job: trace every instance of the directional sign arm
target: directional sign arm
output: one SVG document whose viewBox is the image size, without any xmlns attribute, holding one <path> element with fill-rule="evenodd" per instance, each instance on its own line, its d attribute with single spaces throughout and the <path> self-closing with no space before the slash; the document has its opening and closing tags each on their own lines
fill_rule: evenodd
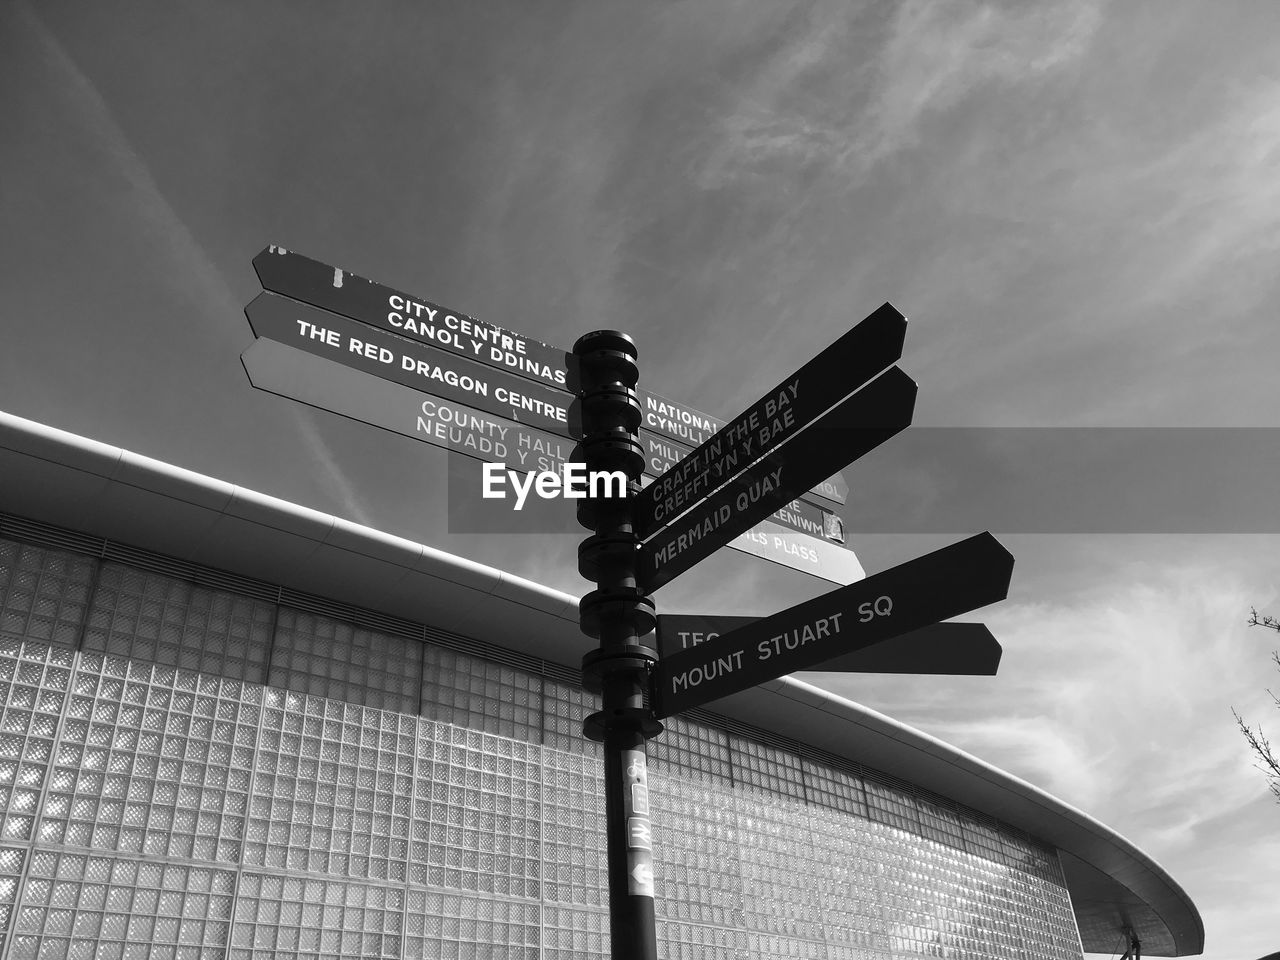
<svg viewBox="0 0 1280 960">
<path fill-rule="evenodd" d="M 878 446 L 911 423 L 917 384 L 895 367 L 840 404 L 780 449 L 775 457 L 757 463 L 646 542 L 642 548 L 639 575 L 644 588 L 651 592 L 691 568 L 725 543 L 807 490 L 816 480 L 824 478 Z"/>
<path fill-rule="evenodd" d="M 821 415 L 901 357 L 907 320 L 887 302 L 731 421 L 676 466 L 659 477 L 637 500 L 636 527 L 643 537 L 650 534 L 723 484 L 745 466 L 796 435 Z M 811 486 L 836 472 L 838 467 L 812 479 Z"/>
<path fill-rule="evenodd" d="M 340 315 L 273 293 L 263 292 L 244 308 L 255 336 L 276 341 L 432 395 L 471 406 L 566 437 L 571 436 L 576 423 L 571 413 L 572 396 L 556 388 L 524 379 L 472 360 L 344 318 Z"/>
<path fill-rule="evenodd" d="M 515 375 L 565 389 L 573 389 L 570 355 L 565 351 L 359 276 L 273 245 L 255 256 L 252 264 L 264 289 L 289 297 L 506 371 Z"/>
<path fill-rule="evenodd" d="M 1002 655 L 1002 647 L 985 624 L 948 622 L 929 625 L 850 653 L 821 662 L 810 669 L 817 672 L 969 676 L 996 676 Z"/>
<path fill-rule="evenodd" d="M 240 357 L 253 387 L 485 462 L 505 462 L 528 470 L 537 458 L 546 458 L 545 468 L 556 469 L 572 458 L 573 442 L 527 425 L 515 423 L 475 408 L 441 399 L 269 339 L 257 339 Z M 530 467 L 520 467 L 528 458 Z"/>
<path fill-rule="evenodd" d="M 1007 597 L 1014 559 L 990 533 L 980 534 L 758 621 L 660 661 L 653 677 L 653 702 L 659 719 L 796 671 L 810 669 L 824 661 L 995 602 Z"/>
<path fill-rule="evenodd" d="M 639 438 L 645 451 L 646 463 L 646 475 L 652 479 L 662 475 L 684 459 L 694 451 L 692 447 L 655 431 L 642 424 L 639 431 Z M 803 499 L 812 503 L 815 508 L 830 513 L 832 506 L 843 505 L 847 500 L 849 487 L 842 474 L 838 472 L 814 486 L 802 495 Z"/>
<path fill-rule="evenodd" d="M 271 244 L 254 258 L 252 264 L 264 289 L 293 302 L 319 308 L 436 351 L 443 351 L 501 372 L 559 390 L 572 392 L 576 378 L 576 360 L 566 351 L 296 253 Z M 722 426 L 720 420 L 643 390 L 637 390 L 645 413 L 645 432 L 680 441 L 669 459 L 678 460 Z M 843 504 L 847 495 L 847 485 L 839 475 L 815 484 L 814 495 Z M 555 396 L 526 389 L 558 406 Z M 323 356 L 318 342 L 303 348 Z M 403 377 L 392 377 L 402 383 L 423 388 Z M 537 423 L 536 418 L 520 416 L 517 421 Z M 359 366 L 360 357 L 349 357 L 346 362 Z M 565 433 L 552 425 L 541 422 L 542 427 Z M 501 411 L 465 400 L 505 416 Z M 293 339 L 276 337 L 297 347 Z M 366 371 L 386 375 L 365 365 Z M 669 470 L 669 462 L 657 472 Z M 373 340 L 377 333 L 360 339 Z M 571 436 L 576 425 L 569 422 Z"/>
<path fill-rule="evenodd" d="M 258 339 L 242 354 L 241 361 L 254 388 L 485 462 L 506 462 L 512 470 L 557 469 L 573 456 L 573 442 L 530 426 L 511 423 L 475 408 L 438 399 L 418 391 L 269 339 Z M 853 551 L 799 534 L 790 535 L 801 545 L 793 552 L 778 548 L 771 542 L 786 537 L 788 532 L 764 522 L 750 533 L 754 541 L 741 537 L 729 543 L 730 548 L 842 585 L 862 578 L 863 572 Z M 814 562 L 804 562 L 795 554 L 801 552 L 817 556 Z"/>
<path fill-rule="evenodd" d="M 817 672 L 934 675 L 995 676 L 1001 659 L 1002 648 L 985 624 L 946 622 L 932 624 L 876 643 L 848 654 L 840 654 L 813 667 Z M 664 659 L 740 628 L 756 622 L 761 618 L 729 615 L 660 615 L 657 619 L 657 640 L 660 653 Z"/>
</svg>

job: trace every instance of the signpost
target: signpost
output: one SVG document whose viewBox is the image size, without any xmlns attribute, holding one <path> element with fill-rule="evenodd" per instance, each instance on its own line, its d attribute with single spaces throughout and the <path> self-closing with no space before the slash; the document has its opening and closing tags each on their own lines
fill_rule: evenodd
<svg viewBox="0 0 1280 960">
<path fill-rule="evenodd" d="M 987 532 L 867 578 L 844 542 L 838 516 L 806 500 L 810 495 L 843 504 L 849 487 L 838 471 L 902 430 L 912 419 L 917 385 L 893 364 L 901 357 L 907 320 L 886 303 L 727 424 L 640 389 L 636 344 L 619 331 L 598 331 L 579 337 L 572 354 L 271 245 L 252 261 L 266 292 L 245 309 L 258 339 L 241 358 L 254 386 L 473 457 L 526 470 L 555 470 L 570 462 L 625 475 L 627 496 L 577 499 L 577 521 L 592 532 L 579 546 L 579 572 L 597 587 L 579 600 L 579 627 L 600 644 L 582 659 L 583 684 L 600 695 L 601 709 L 584 720 L 584 735 L 603 744 L 607 854 L 612 955 L 620 960 L 657 960 L 646 746 L 665 718 L 792 672 L 807 670 L 994 674 L 1001 650 L 984 625 L 938 622 L 1006 597 L 1014 558 Z M 853 582 L 773 616 L 760 618 L 659 618 L 651 593 L 726 544 L 804 570 Z"/>
<path fill-rule="evenodd" d="M 863 578 L 865 573 L 855 553 L 826 539 L 820 539 L 780 526 L 775 521 L 776 513 L 730 541 L 728 547 L 804 572 L 823 580 L 845 586 Z"/>
<path fill-rule="evenodd" d="M 901 356 L 907 319 L 889 304 L 884 304 L 725 426 L 642 492 L 637 504 L 635 521 L 642 536 L 648 536 L 753 462 L 790 439 Z M 837 467 L 810 479 L 803 490 L 834 472 Z"/>
<path fill-rule="evenodd" d="M 577 520 L 592 533 L 579 545 L 579 573 L 597 586 L 579 601 L 580 630 L 600 642 L 582 660 L 583 685 L 600 696 L 600 709 L 583 720 L 583 735 L 603 745 L 607 859 L 612 955 L 626 960 L 657 960 L 651 827 L 647 774 L 646 743 L 663 729 L 644 704 L 649 674 L 658 653 L 643 640 L 655 626 L 653 601 L 635 584 L 636 537 L 632 529 L 632 499 L 592 498 L 579 502 Z M 581 393 L 584 433 L 580 448 L 588 470 L 622 470 L 632 482 L 638 482 L 645 459 L 636 435 L 641 415 L 633 390 L 639 375 L 636 346 L 626 335 L 616 331 L 597 331 L 580 337 L 573 350 L 581 362 Z"/>
<path fill-rule="evenodd" d="M 506 462 L 513 470 L 558 470 L 573 459 L 574 442 L 532 426 L 523 425 L 464 404 L 438 398 L 271 339 L 259 339 L 242 354 L 242 362 L 251 383 L 256 388 L 485 462 Z M 845 584 L 861 578 L 863 571 L 854 552 L 835 543 L 764 522 L 728 543 L 731 548 L 830 582 Z"/>
<path fill-rule="evenodd" d="M 572 433 L 569 411 L 572 396 L 554 388 L 517 377 L 498 368 L 477 363 L 455 354 L 381 332 L 377 329 L 272 293 L 262 293 L 244 309 L 256 337 L 270 339 L 436 396 L 490 412 L 503 418 L 569 437 Z"/>
<path fill-rule="evenodd" d="M 696 447 L 706 442 L 725 425 L 723 421 L 657 395 L 638 387 L 636 392 L 643 412 L 641 436 L 647 435 L 666 444 L 668 464 L 656 472 L 661 473 L 683 459 Z M 814 496 L 839 504 L 847 503 L 849 486 L 841 474 L 837 473 L 815 485 L 811 492 Z"/>
<path fill-rule="evenodd" d="M 812 496 L 812 491 L 808 491 L 773 515 L 775 521 L 796 530 L 828 539 L 835 543 L 844 543 L 843 522 L 837 514 L 804 498 Z M 647 477 L 654 478 L 671 469 L 692 451 L 669 439 L 642 430 L 638 435 L 646 456 L 645 471 Z M 819 486 L 827 485 L 834 488 L 836 479 L 843 483 L 843 479 L 838 475 L 823 481 Z"/>
<path fill-rule="evenodd" d="M 817 672 L 968 676 L 996 676 L 1002 655 L 1002 647 L 984 624 L 943 622 L 929 625 L 881 643 L 824 661 L 811 669 Z"/>
<path fill-rule="evenodd" d="M 580 432 L 571 408 L 572 395 L 441 350 L 404 339 L 280 295 L 263 292 L 244 309 L 256 337 L 272 340 L 432 395 L 567 438 Z M 799 500 L 782 508 L 772 517 L 778 524 L 841 544 L 844 538 L 832 535 L 834 514 Z M 650 434 L 646 446 L 656 452 L 645 464 L 650 478 L 662 472 L 651 465 L 660 455 L 664 470 L 678 461 L 683 449 L 673 442 Z"/>
<path fill-rule="evenodd" d="M 561 402 L 567 407 L 578 378 L 574 356 L 558 348 L 271 244 L 253 259 L 253 266 L 264 289 L 288 299 L 328 311 L 434 350 L 443 351 L 499 371 L 567 392 Z M 640 388 L 635 391 L 642 406 L 643 431 L 678 441 L 678 447 L 701 443 L 704 436 L 719 428 L 720 420 Z M 843 505 L 849 490 L 842 476 L 822 480 L 814 490 L 814 495 Z M 250 307 L 266 312 L 259 297 Z M 270 329 L 277 331 L 286 324 L 275 322 Z M 423 356 L 433 368 L 441 363 Z M 312 317 L 311 323 L 330 329 Z M 418 388 L 438 392 L 422 383 Z M 315 343 L 303 349 L 320 350 Z M 294 347 L 303 345 L 287 338 Z"/>
<path fill-rule="evenodd" d="M 257 340 L 241 357 L 250 381 L 257 388 L 486 462 L 505 462 L 514 469 L 558 470 L 563 463 L 572 461 L 573 443 L 567 439 L 454 402 L 429 396 L 403 386 L 289 347 L 273 340 Z"/>
<path fill-rule="evenodd" d="M 691 503 L 683 500 L 662 501 L 647 523 L 636 517 L 636 531 L 642 535 L 651 524 L 666 522 L 668 504 L 672 513 L 688 510 L 642 545 L 638 580 L 650 593 L 698 563 L 728 541 L 790 501 L 814 481 L 857 459 L 910 424 L 916 392 L 916 383 L 895 367 L 833 408 L 779 450 L 777 456 L 756 462 L 715 492 Z"/>
<path fill-rule="evenodd" d="M 834 657 L 855 651 L 1006 598 L 1014 559 L 989 533 L 983 533 L 739 628 L 661 660 L 653 673 L 654 716 L 661 719 L 793 672 L 810 669 Z"/>
<path fill-rule="evenodd" d="M 575 389 L 569 373 L 570 359 L 565 351 L 325 264 L 272 245 L 252 259 L 263 288 L 437 348 L 561 389 Z"/>
<path fill-rule="evenodd" d="M 932 624 L 855 651 L 824 661 L 811 669 L 817 672 L 996 676 L 1002 653 L 1001 646 L 984 624 L 947 622 Z M 658 652 L 665 658 L 715 639 L 722 635 L 757 622 L 761 618 L 740 616 L 659 615 L 657 619 Z"/>
</svg>

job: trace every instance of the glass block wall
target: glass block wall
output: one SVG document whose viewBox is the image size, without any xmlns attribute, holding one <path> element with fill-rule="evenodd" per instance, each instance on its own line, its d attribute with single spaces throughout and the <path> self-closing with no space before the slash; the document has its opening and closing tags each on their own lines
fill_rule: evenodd
<svg viewBox="0 0 1280 960">
<path fill-rule="evenodd" d="M 580 737 L 581 719 L 595 706 L 568 669 L 513 652 L 252 581 L 22 522 L 0 518 L 0 958 L 488 958 L 584 960 L 608 956 L 601 769 L 596 745 Z M 864 767 L 704 714 L 672 720 L 650 751 L 660 956 L 672 960 L 784 957 L 867 960 L 907 957 L 1069 960 L 1082 952 L 1056 852 L 1012 828 Z"/>
</svg>

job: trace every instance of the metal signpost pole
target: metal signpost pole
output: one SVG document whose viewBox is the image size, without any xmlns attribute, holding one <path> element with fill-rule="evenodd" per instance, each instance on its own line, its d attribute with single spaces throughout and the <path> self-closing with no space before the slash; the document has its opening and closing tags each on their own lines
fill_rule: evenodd
<svg viewBox="0 0 1280 960">
<path fill-rule="evenodd" d="M 627 497 L 589 496 L 579 501 L 578 521 L 593 533 L 579 547 L 579 571 L 598 588 L 581 598 L 579 622 L 584 633 L 601 644 L 583 658 L 583 685 L 601 695 L 601 710 L 585 719 L 583 735 L 604 744 L 606 831 L 612 955 L 617 960 L 657 960 L 646 750 L 646 741 L 663 730 L 643 701 L 658 651 L 639 642 L 656 627 L 654 603 L 637 584 L 638 538 L 633 529 L 632 510 L 646 458 L 636 436 L 642 412 L 634 389 L 638 381 L 637 350 L 629 337 L 615 331 L 598 331 L 579 338 L 573 350 L 578 366 L 578 395 L 583 435 L 574 459 L 584 461 L 588 472 L 621 470 L 627 477 Z"/>
<path fill-rule="evenodd" d="M 712 418 L 638 390 L 638 353 L 630 336 L 613 330 L 581 336 L 571 354 L 272 246 L 253 259 L 266 292 L 245 309 L 258 341 L 241 358 L 254 386 L 489 462 L 498 455 L 491 433 L 513 430 L 516 444 L 586 466 L 589 490 L 578 492 L 577 521 L 592 532 L 579 546 L 579 572 L 597 587 L 580 600 L 580 628 L 600 645 L 582 658 L 583 685 L 601 698 L 601 710 L 584 719 L 583 735 L 603 744 L 611 955 L 616 960 L 657 960 L 654 884 L 646 744 L 663 730 L 660 720 L 801 670 L 995 674 L 1000 646 L 983 625 L 940 622 L 1007 597 L 1014 557 L 987 532 L 852 583 L 765 618 L 657 618 L 651 593 L 770 517 L 803 532 L 824 532 L 830 516 L 820 508 L 795 502 L 807 492 L 845 502 L 840 470 L 910 425 L 917 385 L 898 368 L 908 321 L 890 304 L 885 303 L 733 420 L 715 427 Z M 466 410 L 468 445 L 436 431 L 439 410 Z M 596 489 L 608 474 L 621 474 L 621 489 Z M 640 484 L 647 465 L 660 474 L 644 490 Z M 581 437 L 571 454 L 559 441 Z"/>
</svg>

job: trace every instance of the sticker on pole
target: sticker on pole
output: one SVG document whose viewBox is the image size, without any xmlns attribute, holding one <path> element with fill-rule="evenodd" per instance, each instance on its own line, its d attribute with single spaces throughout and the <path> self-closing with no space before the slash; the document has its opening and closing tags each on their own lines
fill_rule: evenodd
<svg viewBox="0 0 1280 960">
<path fill-rule="evenodd" d="M 628 894 L 649 897 L 654 897 L 654 885 L 651 861 L 647 860 L 647 853 L 633 852 L 630 857 L 628 880 Z M 645 856 L 645 860 L 640 860 L 641 855 Z"/>
<path fill-rule="evenodd" d="M 632 817 L 627 820 L 628 840 L 628 848 L 632 850 L 652 850 L 652 833 L 649 819 L 642 817 Z"/>
</svg>

